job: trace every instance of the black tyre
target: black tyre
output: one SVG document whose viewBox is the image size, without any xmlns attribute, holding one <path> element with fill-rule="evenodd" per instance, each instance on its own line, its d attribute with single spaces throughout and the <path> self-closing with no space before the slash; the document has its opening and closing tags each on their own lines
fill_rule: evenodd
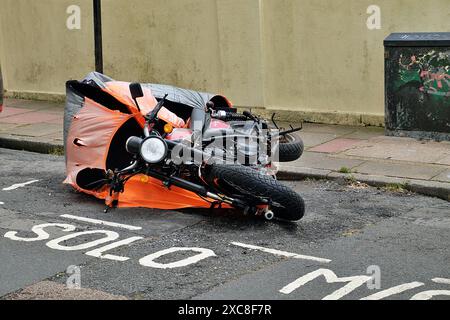
<svg viewBox="0 0 450 320">
<path fill-rule="evenodd" d="M 240 165 L 211 165 L 206 172 L 206 179 L 222 189 L 242 195 L 252 197 L 252 196 L 270 198 L 272 202 L 271 210 L 273 211 L 276 218 L 293 221 L 299 220 L 303 217 L 305 210 L 305 206 L 303 198 L 289 187 L 282 184 L 271 176 L 265 175 L 251 168 Z"/>
<path fill-rule="evenodd" d="M 304 149 L 304 145 L 302 139 L 296 133 L 292 133 L 280 138 L 279 145 L 279 162 L 289 162 L 294 161 L 298 159 L 302 156 Z"/>
</svg>

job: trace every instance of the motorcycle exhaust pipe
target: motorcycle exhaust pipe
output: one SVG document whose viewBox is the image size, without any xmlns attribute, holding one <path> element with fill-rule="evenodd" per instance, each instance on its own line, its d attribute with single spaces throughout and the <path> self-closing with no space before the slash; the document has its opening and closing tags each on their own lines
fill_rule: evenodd
<svg viewBox="0 0 450 320">
<path fill-rule="evenodd" d="M 172 185 L 191 191 L 200 195 L 204 197 L 208 197 L 208 192 L 206 188 L 205 187 L 177 177 L 168 177 L 163 174 L 160 173 L 152 170 L 147 170 L 146 174 L 163 182 L 168 185 Z"/>
<path fill-rule="evenodd" d="M 146 174 L 161 181 L 168 186 L 173 185 L 195 193 L 200 195 L 200 196 L 208 198 L 231 205 L 237 208 L 243 209 L 247 207 L 247 204 L 237 199 L 235 199 L 225 196 L 220 196 L 217 194 L 208 191 L 206 187 L 205 187 L 177 177 L 168 177 L 158 172 L 151 170 L 147 170 Z"/>
</svg>

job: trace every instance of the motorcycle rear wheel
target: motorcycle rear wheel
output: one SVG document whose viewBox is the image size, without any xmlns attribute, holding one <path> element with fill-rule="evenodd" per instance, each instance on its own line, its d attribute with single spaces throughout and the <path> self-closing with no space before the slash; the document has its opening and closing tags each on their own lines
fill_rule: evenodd
<svg viewBox="0 0 450 320">
<path fill-rule="evenodd" d="M 270 198 L 272 202 L 271 210 L 273 211 L 276 218 L 292 221 L 300 220 L 304 216 L 305 210 L 305 204 L 303 199 L 300 195 L 290 188 L 282 184 L 271 176 L 265 175 L 251 168 L 240 165 L 224 165 L 214 164 L 207 169 L 205 178 L 219 188 L 237 194 L 252 197 L 257 197 Z"/>
<path fill-rule="evenodd" d="M 279 142 L 279 162 L 290 162 L 294 161 L 298 159 L 302 156 L 304 149 L 304 144 L 300 136 L 294 133 L 287 134 Z"/>
</svg>

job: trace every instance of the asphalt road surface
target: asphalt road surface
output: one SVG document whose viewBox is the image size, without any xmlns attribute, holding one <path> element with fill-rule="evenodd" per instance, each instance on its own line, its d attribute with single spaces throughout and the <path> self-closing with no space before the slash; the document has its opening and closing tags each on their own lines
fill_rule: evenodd
<svg viewBox="0 0 450 320">
<path fill-rule="evenodd" d="M 374 188 L 321 181 L 286 182 L 303 195 L 307 204 L 307 215 L 298 223 L 268 222 L 228 211 L 212 213 L 207 210 L 166 211 L 147 209 L 115 209 L 105 214 L 103 201 L 76 192 L 62 184 L 64 177 L 64 157 L 0 149 L 0 298 L 5 299 L 54 298 L 204 299 L 450 299 L 450 204 L 443 200 L 416 195 L 384 191 Z"/>
</svg>

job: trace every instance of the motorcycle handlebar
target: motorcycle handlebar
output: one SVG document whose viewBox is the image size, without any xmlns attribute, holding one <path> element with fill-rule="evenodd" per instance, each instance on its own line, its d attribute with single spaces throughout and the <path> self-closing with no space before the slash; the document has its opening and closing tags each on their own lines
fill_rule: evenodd
<svg viewBox="0 0 450 320">
<path fill-rule="evenodd" d="M 153 110 L 148 113 L 146 117 L 148 121 L 152 121 L 156 119 L 157 115 L 161 109 L 164 105 L 166 99 L 168 95 L 169 94 L 165 94 L 165 95 L 157 104 Z"/>
</svg>

